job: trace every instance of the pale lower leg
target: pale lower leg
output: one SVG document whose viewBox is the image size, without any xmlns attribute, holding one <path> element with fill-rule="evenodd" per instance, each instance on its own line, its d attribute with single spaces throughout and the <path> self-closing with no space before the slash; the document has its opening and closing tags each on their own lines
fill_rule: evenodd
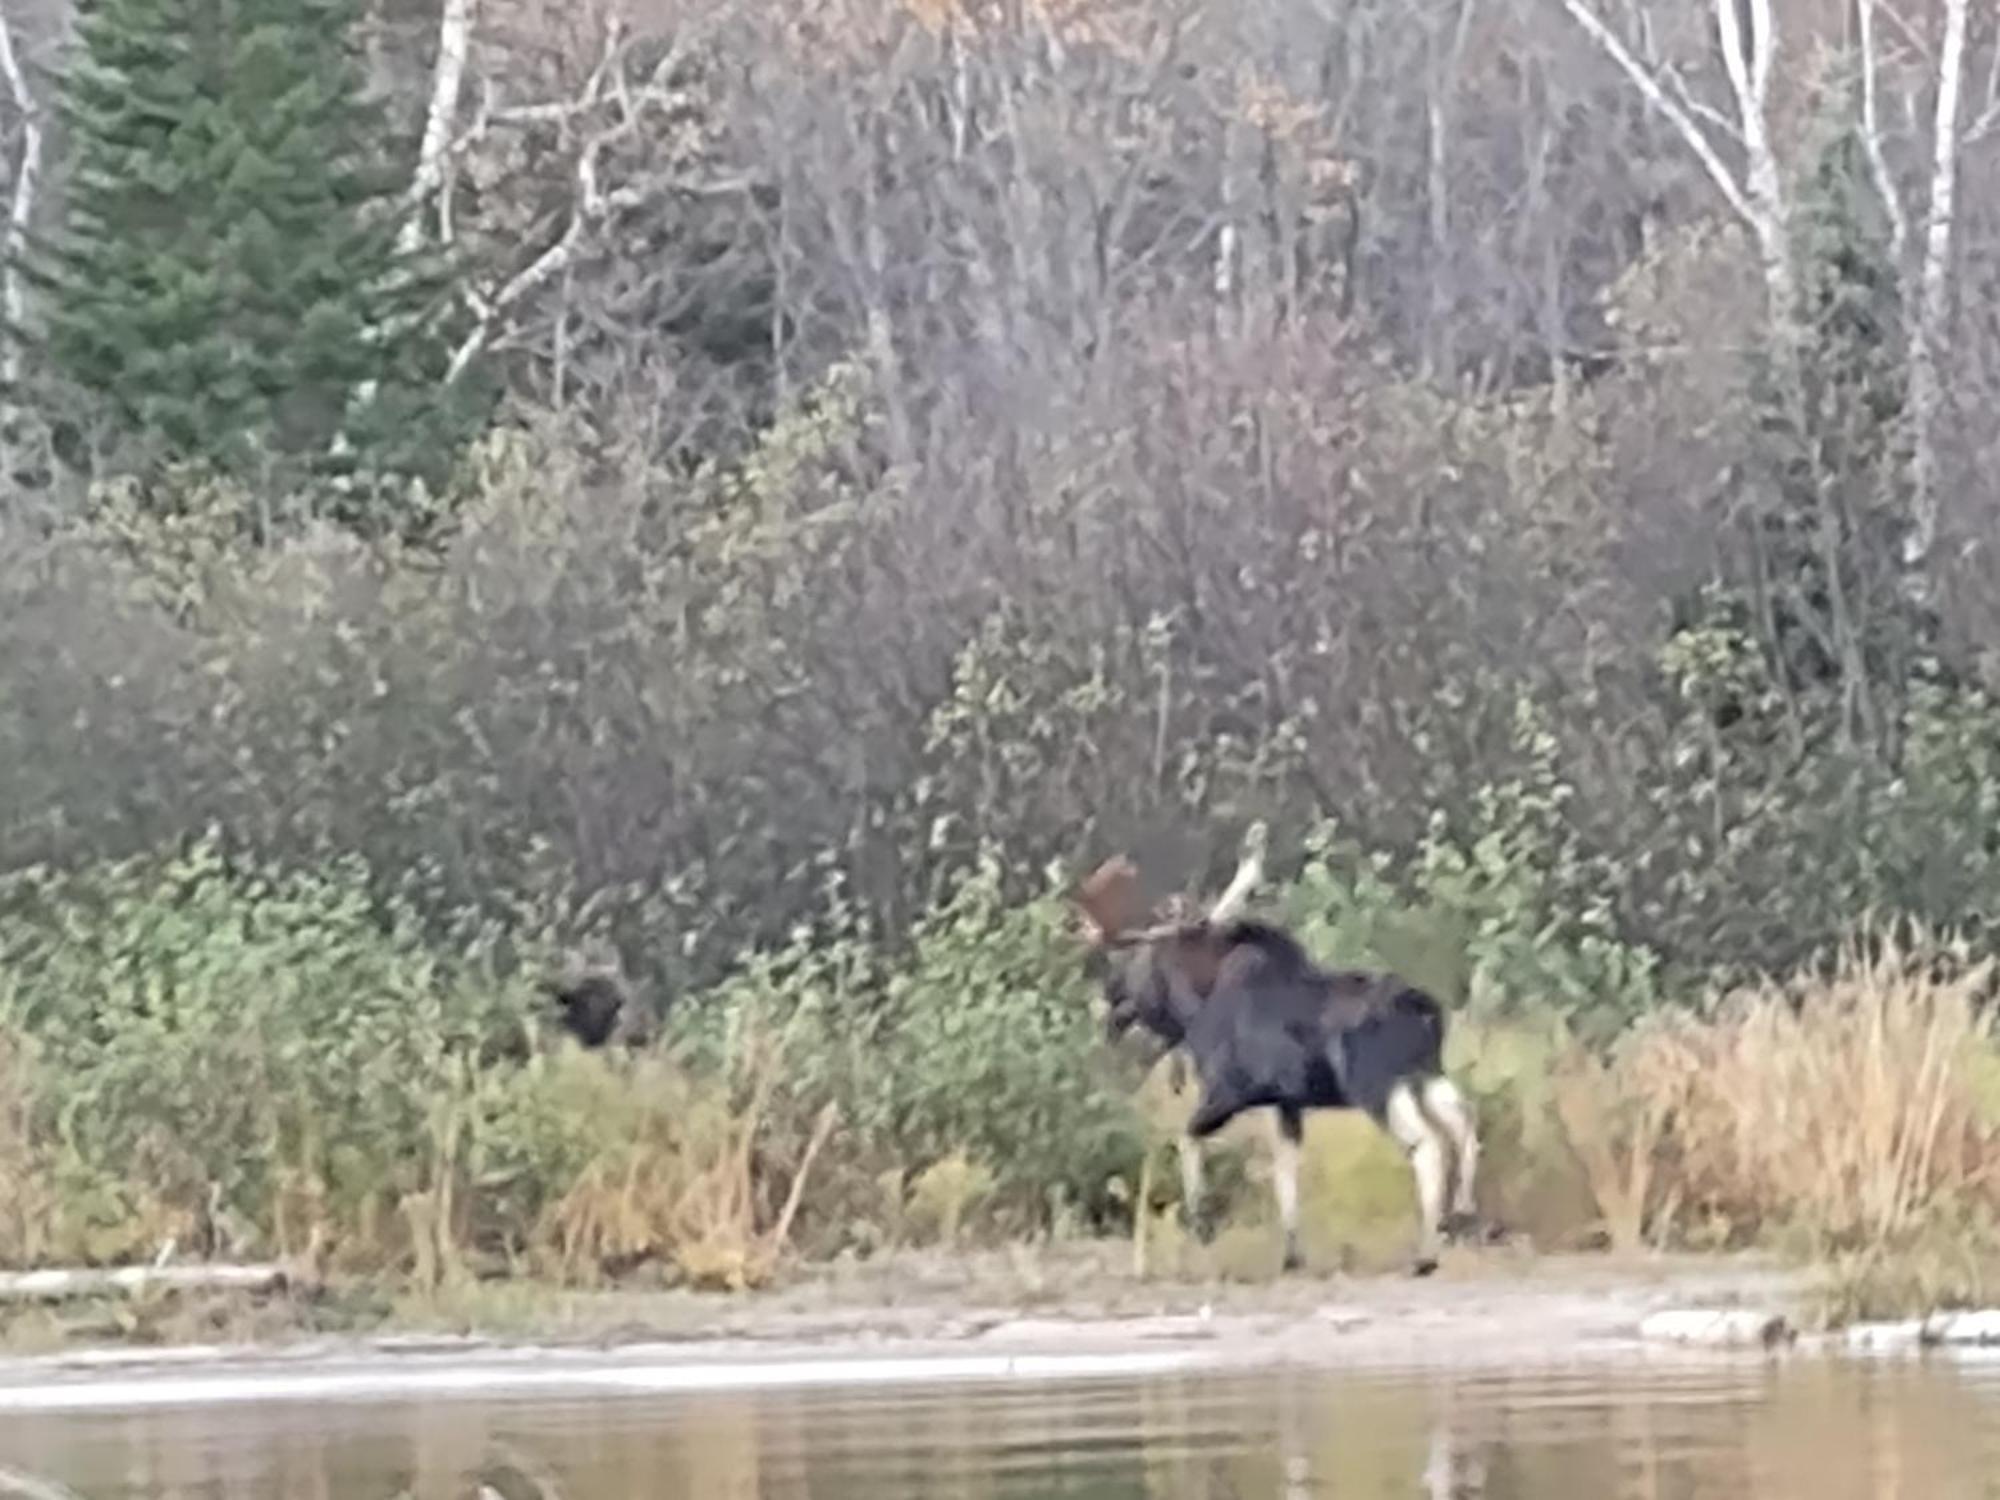
<svg viewBox="0 0 2000 1500">
<path fill-rule="evenodd" d="M 1430 1115 L 1448 1135 L 1456 1151 L 1452 1207 L 1453 1217 L 1469 1222 L 1477 1220 L 1475 1185 L 1480 1149 L 1470 1111 L 1460 1093 L 1448 1078 L 1432 1079 L 1425 1087 L 1423 1102 Z"/>
<path fill-rule="evenodd" d="M 1198 1235 L 1201 1231 L 1201 1201 L 1203 1185 L 1203 1160 L 1201 1143 L 1184 1135 L 1178 1142 L 1178 1150 L 1182 1192 L 1182 1215 L 1185 1226 Z"/>
<path fill-rule="evenodd" d="M 1428 1121 L 1411 1086 L 1402 1083 L 1391 1093 L 1384 1121 L 1393 1137 L 1402 1145 L 1411 1162 L 1419 1200 L 1420 1236 L 1416 1267 L 1418 1274 L 1425 1274 L 1436 1268 L 1440 1245 L 1447 1162 L 1439 1131 Z"/>
<path fill-rule="evenodd" d="M 1303 1125 L 1296 1116 L 1279 1110 L 1274 1116 L 1274 1181 L 1284 1239 L 1283 1267 L 1287 1272 L 1302 1265 L 1298 1229 L 1299 1179 Z"/>
</svg>

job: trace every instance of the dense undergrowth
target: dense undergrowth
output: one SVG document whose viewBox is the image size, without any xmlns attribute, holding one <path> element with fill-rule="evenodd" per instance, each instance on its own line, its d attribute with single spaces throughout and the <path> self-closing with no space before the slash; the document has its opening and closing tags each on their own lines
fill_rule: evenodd
<svg viewBox="0 0 2000 1500">
<path fill-rule="evenodd" d="M 1307 319 L 1233 339 L 1173 320 L 1117 349 L 1118 377 L 1078 378 L 1031 441 L 894 462 L 880 380 L 839 363 L 739 446 L 689 467 L 542 419 L 497 428 L 468 453 L 429 544 L 366 541 L 319 522 L 250 537 L 239 487 L 177 472 L 103 485 L 74 513 L 0 523 L 0 1149 L 0 1262 L 42 1264 L 183 1254 L 280 1255 L 419 1286 L 509 1273 L 580 1284 L 611 1276 L 752 1287 L 784 1261 L 959 1239 L 1137 1234 L 1161 1271 L 1267 1263 L 1261 1151 L 1232 1148 L 1213 1177 L 1237 1215 L 1216 1260 L 1175 1240 L 1170 1155 L 1178 1106 L 1135 1057 L 1105 1046 L 1062 890 L 1091 861 L 1126 847 L 1163 886 L 1213 886 L 1248 818 L 1268 821 L 1277 883 L 1259 898 L 1329 961 L 1391 965 L 1454 1010 L 1453 1056 L 1488 1135 L 1488 1211 L 1542 1245 L 1781 1244 L 1835 1265 L 1850 1306 L 1975 1296 L 1991 1244 L 1986 969 L 2000 906 L 2000 732 L 1976 591 L 1930 622 L 1881 583 L 1862 545 L 1773 479 L 1751 539 L 1725 527 L 1699 558 L 1665 545 L 1696 520 L 1634 499 L 1679 494 L 1692 432 L 1718 474 L 1793 474 L 1733 362 L 1707 379 L 1632 357 L 1586 389 L 1462 397 L 1395 369 L 1337 321 Z M 1365 1127 L 1315 1123 L 1309 1197 L 1318 1256 L 1397 1254 L 1410 1229 L 1407 1174 Z M 613 946 L 667 1024 L 643 1053 L 583 1056 L 552 1035 L 534 980 L 572 946 Z M 1718 272 L 1712 240 L 1693 235 L 1638 268 L 1618 292 L 1622 329 L 1681 344 L 1683 295 Z"/>
<path fill-rule="evenodd" d="M 1104 1042 L 1059 883 L 1026 902 L 1008 897 L 991 861 L 973 869 L 893 949 L 837 915 L 676 1007 L 662 1036 L 642 1050 L 586 1053 L 554 1032 L 531 981 L 543 944 L 481 923 L 437 939 L 353 865 L 300 876 L 233 859 L 213 841 L 63 875 L 29 870 L 0 883 L 0 1194 L 0 1263 L 128 1262 L 161 1252 L 276 1257 L 423 1288 L 506 1274 L 577 1286 L 619 1277 L 721 1289 L 767 1285 L 785 1260 L 970 1240 L 1142 1234 L 1152 1273 L 1261 1274 L 1268 1209 L 1256 1130 L 1232 1129 L 1214 1180 L 1234 1210 L 1217 1248 L 1196 1251 L 1175 1224 L 1171 1141 L 1184 1100 Z M 1451 1056 L 1487 1131 L 1486 1212 L 1543 1247 L 1779 1246 L 1831 1264 L 1842 1311 L 1961 1301 L 1980 1294 L 2000 1200 L 1989 1166 L 2000 1140 L 2000 1060 L 1986 1019 L 1992 963 L 1908 923 L 1861 927 L 1825 964 L 1703 995 L 1664 996 L 1649 958 L 1587 927 L 1564 927 L 1526 845 L 1502 836 L 1524 801 L 1518 789 L 1488 801 L 1496 826 L 1470 847 L 1434 839 L 1400 879 L 1323 831 L 1299 871 L 1269 899 L 1328 958 L 1421 968 L 1457 1010 Z M 1322 1119 L 1312 1125 L 1306 1192 L 1314 1258 L 1324 1264 L 1400 1254 L 1410 1229 L 1410 1193 L 1399 1158 L 1360 1121 Z M 1613 1028 L 1573 990 L 1632 1017 Z"/>
</svg>

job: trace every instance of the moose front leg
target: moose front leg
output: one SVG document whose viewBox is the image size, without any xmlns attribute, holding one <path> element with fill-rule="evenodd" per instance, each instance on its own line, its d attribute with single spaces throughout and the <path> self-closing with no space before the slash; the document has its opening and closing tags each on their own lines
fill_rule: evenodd
<svg viewBox="0 0 2000 1500">
<path fill-rule="evenodd" d="M 1181 1180 L 1181 1209 L 1183 1225 L 1198 1241 L 1205 1243 L 1211 1238 L 1212 1224 L 1203 1201 L 1204 1147 L 1201 1139 L 1184 1133 L 1177 1142 Z"/>
<path fill-rule="evenodd" d="M 1296 1109 L 1280 1108 L 1274 1111 L 1274 1182 L 1283 1234 L 1283 1253 L 1282 1270 L 1287 1273 L 1300 1269 L 1303 1265 L 1298 1232 L 1299 1177 L 1303 1132 L 1302 1114 Z"/>
<path fill-rule="evenodd" d="M 1214 1225 L 1204 1198 L 1204 1155 L 1207 1130 L 1197 1129 L 1200 1103 L 1198 1093 L 1187 1124 L 1177 1142 L 1177 1149 L 1181 1182 L 1181 1218 L 1184 1229 L 1201 1244 L 1212 1239 Z M 1167 1078 L 1169 1090 L 1176 1099 L 1186 1102 L 1190 1089 L 1199 1090 L 1199 1081 L 1185 1056 L 1177 1052 L 1170 1059 Z"/>
</svg>

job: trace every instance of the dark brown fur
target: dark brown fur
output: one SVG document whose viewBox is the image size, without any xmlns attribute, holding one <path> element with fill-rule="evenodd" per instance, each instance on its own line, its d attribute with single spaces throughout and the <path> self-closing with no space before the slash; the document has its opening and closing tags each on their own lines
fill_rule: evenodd
<svg viewBox="0 0 2000 1500">
<path fill-rule="evenodd" d="M 651 1038 L 654 1029 L 653 1018 L 615 962 L 587 964 L 572 962 L 564 971 L 545 982 L 544 988 L 553 1003 L 556 1023 L 586 1049 L 596 1050 L 611 1044 L 642 1045 Z"/>
<path fill-rule="evenodd" d="M 1201 1142 L 1247 1109 L 1275 1109 L 1283 1137 L 1297 1147 L 1306 1109 L 1360 1109 L 1391 1133 L 1392 1101 L 1403 1088 L 1419 1099 L 1435 1081 L 1448 1101 L 1456 1097 L 1444 1079 L 1445 1010 L 1431 995 L 1387 973 L 1321 968 L 1288 932 L 1260 921 L 1177 916 L 1144 931 L 1136 929 L 1137 876 L 1128 860 L 1108 860 L 1080 889 L 1076 898 L 1106 964 L 1101 982 L 1107 1005 L 1106 1030 L 1114 1040 L 1136 1025 L 1172 1049 L 1185 1049 L 1199 1083 L 1199 1099 L 1186 1129 L 1190 1142 Z M 1297 1264 L 1297 1246 L 1288 1227 L 1286 1265 Z M 1425 1255 L 1420 1270 L 1436 1263 Z"/>
</svg>

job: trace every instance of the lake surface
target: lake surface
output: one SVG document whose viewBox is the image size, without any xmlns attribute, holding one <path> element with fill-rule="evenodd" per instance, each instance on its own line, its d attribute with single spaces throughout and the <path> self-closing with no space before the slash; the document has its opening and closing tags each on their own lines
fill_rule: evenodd
<svg viewBox="0 0 2000 1500">
<path fill-rule="evenodd" d="M 970 1382 L 692 1394 L 271 1402 L 119 1410 L 0 1414 L 0 1496 L 237 1500 L 476 1500 L 588 1500 L 915 1500 L 1031 1500 L 1234 1500 L 1238 1497 L 1455 1500 L 1953 1500 L 2000 1496 L 2000 1362 L 1791 1359 L 1680 1366 L 1592 1366 L 1556 1373 L 1347 1375 L 1318 1370 L 1195 1372 L 1054 1382 Z"/>
</svg>

